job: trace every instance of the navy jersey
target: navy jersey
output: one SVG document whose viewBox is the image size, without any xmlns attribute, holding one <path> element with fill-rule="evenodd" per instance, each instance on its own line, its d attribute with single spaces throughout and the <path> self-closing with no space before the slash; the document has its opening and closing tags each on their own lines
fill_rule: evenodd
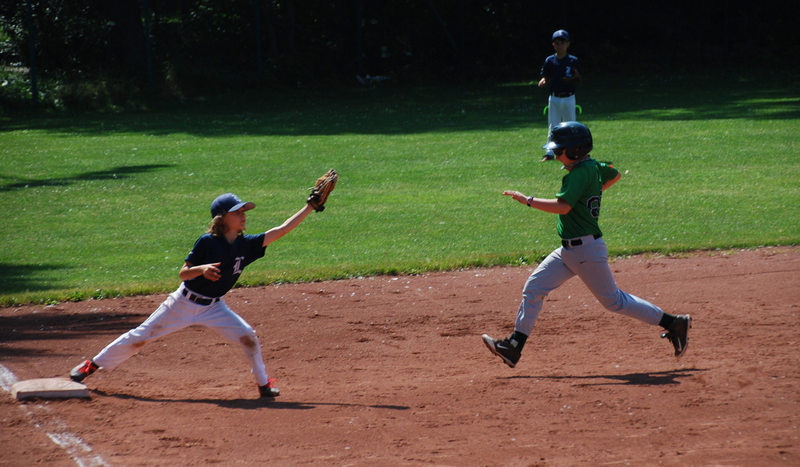
<svg viewBox="0 0 800 467">
<path fill-rule="evenodd" d="M 186 287 L 192 291 L 208 297 L 221 297 L 233 287 L 241 274 L 245 266 L 264 256 L 266 247 L 263 245 L 265 233 L 255 235 L 241 235 L 231 244 L 223 237 L 216 237 L 210 234 L 205 234 L 198 239 L 185 261 L 194 266 L 220 262 L 220 279 L 215 282 L 208 280 L 202 275 L 198 277 L 184 282 Z"/>
<path fill-rule="evenodd" d="M 565 57 L 560 59 L 554 54 L 546 58 L 546 59 L 540 71 L 540 77 L 546 78 L 552 93 L 563 93 L 565 92 L 574 93 L 576 89 L 576 83 L 573 81 L 564 81 L 563 77 L 571 77 L 575 76 L 576 72 L 580 73 L 580 65 L 577 57 L 569 54 Z"/>
</svg>

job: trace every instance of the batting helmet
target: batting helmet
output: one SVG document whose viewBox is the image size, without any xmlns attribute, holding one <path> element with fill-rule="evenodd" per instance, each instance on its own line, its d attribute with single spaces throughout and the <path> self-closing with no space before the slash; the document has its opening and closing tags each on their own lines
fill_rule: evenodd
<svg viewBox="0 0 800 467">
<path fill-rule="evenodd" d="M 543 146 L 544 149 L 552 151 L 557 154 L 561 152 L 562 149 L 566 149 L 566 156 L 571 160 L 576 160 L 585 156 L 592 150 L 593 146 L 592 136 L 589 129 L 583 124 L 576 121 L 570 121 L 561 123 L 551 129 L 550 142 Z"/>
</svg>

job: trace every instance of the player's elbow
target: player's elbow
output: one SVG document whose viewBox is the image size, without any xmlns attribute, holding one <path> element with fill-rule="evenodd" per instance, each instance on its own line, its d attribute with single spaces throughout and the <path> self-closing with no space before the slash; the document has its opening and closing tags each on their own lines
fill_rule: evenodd
<svg viewBox="0 0 800 467">
<path fill-rule="evenodd" d="M 557 202 L 556 207 L 556 213 L 561 215 L 565 215 L 569 213 L 571 211 L 572 207 L 569 203 L 563 200 L 559 199 Z"/>
<path fill-rule="evenodd" d="M 604 191 L 612 187 L 616 182 L 620 180 L 621 176 L 621 174 L 617 174 L 614 178 L 608 181 L 602 186 L 602 190 Z"/>
<path fill-rule="evenodd" d="M 190 270 L 192 266 L 191 264 L 187 262 L 181 268 L 179 272 L 179 278 L 183 281 L 191 279 L 191 270 Z"/>
</svg>

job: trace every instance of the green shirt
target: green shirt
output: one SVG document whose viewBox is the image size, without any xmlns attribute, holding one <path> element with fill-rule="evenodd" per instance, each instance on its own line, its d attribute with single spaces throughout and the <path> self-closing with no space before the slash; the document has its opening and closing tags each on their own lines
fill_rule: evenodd
<svg viewBox="0 0 800 467">
<path fill-rule="evenodd" d="M 603 184 L 612 179 L 618 174 L 618 170 L 609 164 L 588 158 L 575 166 L 563 177 L 561 189 L 555 196 L 569 203 L 572 208 L 566 215 L 559 215 L 558 226 L 558 232 L 561 238 L 567 239 L 590 235 L 598 236 L 603 235 L 598 224 Z"/>
</svg>

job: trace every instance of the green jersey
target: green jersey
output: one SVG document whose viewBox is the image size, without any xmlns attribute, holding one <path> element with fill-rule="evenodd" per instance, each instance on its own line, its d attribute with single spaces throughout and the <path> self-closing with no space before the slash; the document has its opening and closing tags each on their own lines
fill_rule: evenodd
<svg viewBox="0 0 800 467">
<path fill-rule="evenodd" d="M 569 203 L 572 208 L 566 215 L 559 215 L 558 226 L 558 232 L 561 238 L 567 239 L 591 235 L 599 236 L 603 234 L 598 226 L 603 184 L 617 176 L 618 170 L 609 164 L 588 158 L 573 167 L 563 178 L 561 188 L 556 197 Z"/>
</svg>

